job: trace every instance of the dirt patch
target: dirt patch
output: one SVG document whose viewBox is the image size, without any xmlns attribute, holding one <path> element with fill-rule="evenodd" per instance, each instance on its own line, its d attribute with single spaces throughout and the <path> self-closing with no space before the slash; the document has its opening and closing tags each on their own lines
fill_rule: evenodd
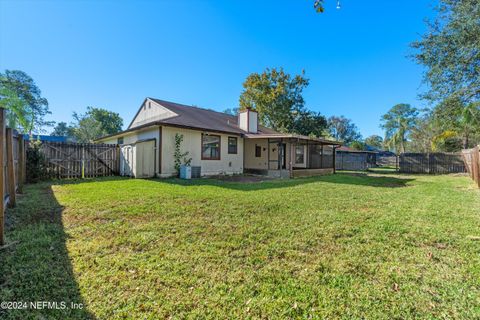
<svg viewBox="0 0 480 320">
<path fill-rule="evenodd" d="M 274 180 L 275 178 L 268 177 L 264 176 L 248 175 L 234 175 L 232 176 L 212 176 L 211 178 L 222 181 L 232 182 L 245 183 L 257 183 L 261 182 Z"/>
</svg>

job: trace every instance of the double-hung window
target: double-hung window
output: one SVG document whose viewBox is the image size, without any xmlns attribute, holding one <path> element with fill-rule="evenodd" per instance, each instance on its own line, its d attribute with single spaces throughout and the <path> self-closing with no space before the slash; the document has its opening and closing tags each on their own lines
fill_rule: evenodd
<svg viewBox="0 0 480 320">
<path fill-rule="evenodd" d="M 220 160 L 220 142 L 221 140 L 219 135 L 202 134 L 202 150 L 201 159 L 204 160 Z"/>
<path fill-rule="evenodd" d="M 228 154 L 237 154 L 238 144 L 238 138 L 236 137 L 228 137 Z"/>
</svg>

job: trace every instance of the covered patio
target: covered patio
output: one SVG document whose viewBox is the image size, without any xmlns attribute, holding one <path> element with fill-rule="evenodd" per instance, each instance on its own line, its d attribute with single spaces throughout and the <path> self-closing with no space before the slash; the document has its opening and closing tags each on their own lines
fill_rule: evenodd
<svg viewBox="0 0 480 320">
<path fill-rule="evenodd" d="M 324 139 L 292 134 L 252 134 L 246 135 L 245 144 L 245 173 L 266 175 L 270 177 L 283 178 L 305 177 L 318 175 L 335 173 L 335 149 L 341 145 L 339 142 Z"/>
</svg>

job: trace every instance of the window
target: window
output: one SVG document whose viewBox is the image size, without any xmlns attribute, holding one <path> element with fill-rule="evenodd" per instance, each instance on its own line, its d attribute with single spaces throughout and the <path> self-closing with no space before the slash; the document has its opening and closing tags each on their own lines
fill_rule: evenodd
<svg viewBox="0 0 480 320">
<path fill-rule="evenodd" d="M 305 150 L 303 145 L 297 145 L 295 148 L 295 163 L 298 164 L 303 164 L 304 162 L 304 150 Z"/>
<path fill-rule="evenodd" d="M 261 157 L 261 146 L 255 145 L 255 157 Z"/>
<path fill-rule="evenodd" d="M 228 137 L 228 154 L 237 154 L 237 150 L 238 140 L 236 137 Z"/>
<path fill-rule="evenodd" d="M 220 136 L 216 135 L 212 135 L 202 134 L 202 154 L 201 156 L 202 160 L 220 160 Z"/>
<path fill-rule="evenodd" d="M 123 137 L 119 137 L 117 140 L 117 144 L 124 144 L 124 138 Z"/>
</svg>

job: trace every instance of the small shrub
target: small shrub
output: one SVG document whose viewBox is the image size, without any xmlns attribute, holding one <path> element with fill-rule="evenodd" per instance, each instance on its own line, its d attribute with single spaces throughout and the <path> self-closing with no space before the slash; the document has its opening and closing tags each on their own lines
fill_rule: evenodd
<svg viewBox="0 0 480 320">
<path fill-rule="evenodd" d="M 40 149 L 40 142 L 31 142 L 28 147 L 26 151 L 26 179 L 28 183 L 34 183 L 50 179 L 51 177 L 48 171 L 47 162 L 43 154 Z"/>
<path fill-rule="evenodd" d="M 174 162 L 174 166 L 178 177 L 180 172 L 180 167 L 182 164 L 182 158 L 183 160 L 183 164 L 188 166 L 191 164 L 192 158 L 186 158 L 189 154 L 189 152 L 187 151 L 183 153 L 181 151 L 181 145 L 183 141 L 184 137 L 182 134 L 180 134 L 176 133 L 175 137 L 175 141 Z"/>
</svg>

